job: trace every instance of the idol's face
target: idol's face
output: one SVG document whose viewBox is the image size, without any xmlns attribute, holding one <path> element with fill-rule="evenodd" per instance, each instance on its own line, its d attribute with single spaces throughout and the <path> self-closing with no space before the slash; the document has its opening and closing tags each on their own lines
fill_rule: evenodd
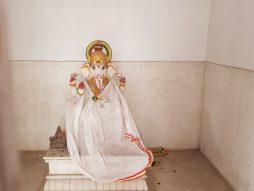
<svg viewBox="0 0 254 191">
<path fill-rule="evenodd" d="M 107 70 L 106 65 L 107 64 L 98 63 L 100 64 L 93 64 L 91 67 L 91 71 L 92 77 L 96 78 L 98 80 L 103 79 L 103 78 L 106 74 L 106 68 Z"/>
</svg>

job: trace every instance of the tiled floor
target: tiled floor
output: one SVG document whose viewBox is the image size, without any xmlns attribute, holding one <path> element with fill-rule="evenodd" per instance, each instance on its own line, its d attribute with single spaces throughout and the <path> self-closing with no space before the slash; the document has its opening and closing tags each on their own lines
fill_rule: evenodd
<svg viewBox="0 0 254 191">
<path fill-rule="evenodd" d="M 171 151 L 168 156 L 160 158 L 156 158 L 155 160 L 160 162 L 160 166 L 151 167 L 148 173 L 148 179 L 149 187 L 150 191 L 232 191 L 232 189 L 224 179 L 220 175 L 218 172 L 207 160 L 198 150 L 186 150 L 182 151 Z M 22 152 L 21 157 L 22 183 L 24 191 L 43 191 L 44 178 L 47 173 L 47 167 L 42 159 L 46 152 Z"/>
</svg>

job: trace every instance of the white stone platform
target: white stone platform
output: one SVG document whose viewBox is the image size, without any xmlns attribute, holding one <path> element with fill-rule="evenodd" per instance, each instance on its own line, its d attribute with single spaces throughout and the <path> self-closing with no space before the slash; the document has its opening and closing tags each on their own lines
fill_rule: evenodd
<svg viewBox="0 0 254 191">
<path fill-rule="evenodd" d="M 46 163 L 48 163 L 49 168 L 49 172 L 46 177 L 46 181 L 44 187 L 44 191 L 76 191 L 109 190 L 125 190 L 148 191 L 148 188 L 146 180 L 146 175 L 138 179 L 129 181 L 118 181 L 107 183 L 100 183 L 96 182 L 81 174 L 80 174 L 78 170 L 72 162 L 69 156 L 67 149 L 62 150 L 48 150 L 44 159 Z"/>
</svg>

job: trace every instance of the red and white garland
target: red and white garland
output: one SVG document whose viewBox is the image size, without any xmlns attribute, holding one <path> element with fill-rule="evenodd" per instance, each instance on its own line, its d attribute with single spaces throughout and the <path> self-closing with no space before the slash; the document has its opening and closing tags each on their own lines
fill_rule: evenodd
<svg viewBox="0 0 254 191">
<path fill-rule="evenodd" d="M 148 157 L 148 163 L 145 168 L 138 172 L 130 176 L 126 177 L 122 179 L 119 179 L 119 181 L 125 181 L 132 180 L 142 177 L 146 172 L 146 168 L 150 167 L 152 165 L 154 158 L 152 152 L 153 151 L 151 151 L 145 147 L 143 143 L 140 140 L 140 138 L 138 138 L 132 135 L 132 134 L 127 133 L 126 132 L 125 137 L 131 139 L 131 141 L 137 145 L 140 149 L 147 153 Z"/>
</svg>

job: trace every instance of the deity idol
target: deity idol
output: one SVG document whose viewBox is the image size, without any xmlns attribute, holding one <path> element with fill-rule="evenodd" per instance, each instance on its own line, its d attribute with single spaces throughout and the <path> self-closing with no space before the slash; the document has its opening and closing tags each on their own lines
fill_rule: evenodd
<svg viewBox="0 0 254 191">
<path fill-rule="evenodd" d="M 73 97 L 67 104 L 66 120 L 67 140 L 68 151 L 73 162 L 78 168 L 82 174 L 98 182 L 106 182 L 132 180 L 140 177 L 144 175 L 147 169 L 153 161 L 153 156 L 150 150 L 145 147 L 131 115 L 124 97 L 122 91 L 125 86 L 126 80 L 121 74 L 117 73 L 115 65 L 110 62 L 112 54 L 111 49 L 108 44 L 103 41 L 93 41 L 87 48 L 86 55 L 89 62 L 82 66 L 80 75 L 75 73 L 71 75 L 70 84 L 71 90 Z"/>
</svg>

